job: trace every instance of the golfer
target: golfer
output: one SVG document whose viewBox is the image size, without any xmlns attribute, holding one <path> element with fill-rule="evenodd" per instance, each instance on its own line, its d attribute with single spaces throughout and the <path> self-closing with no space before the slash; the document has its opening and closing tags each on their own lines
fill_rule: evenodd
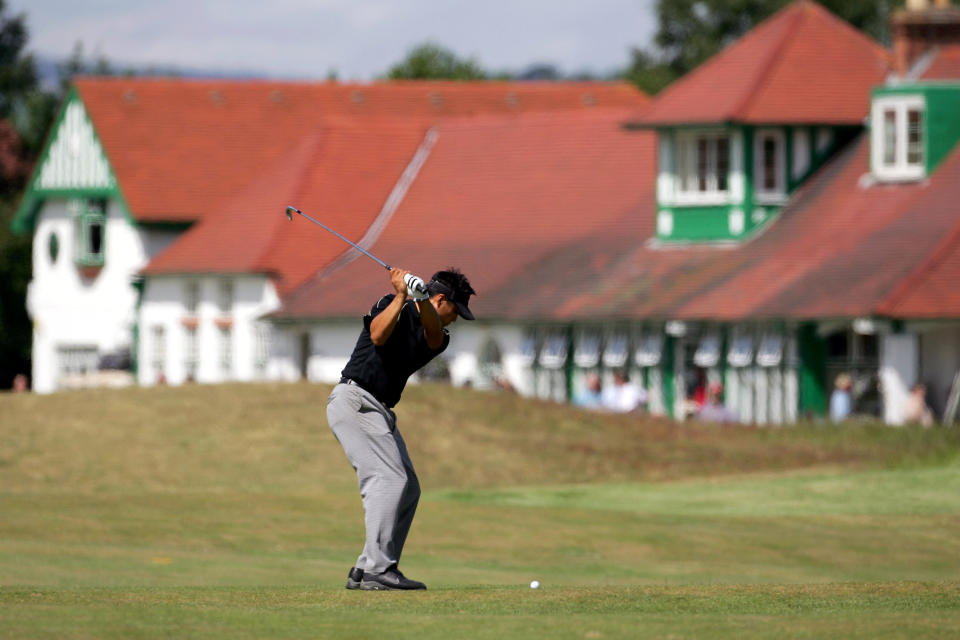
<svg viewBox="0 0 960 640">
<path fill-rule="evenodd" d="M 347 589 L 378 590 L 426 589 L 424 583 L 406 578 L 397 568 L 420 496 L 420 486 L 392 409 L 400 399 L 408 377 L 446 349 L 450 337 L 445 327 L 461 317 L 469 321 L 475 319 L 468 307 L 469 297 L 475 293 L 464 275 L 454 268 L 434 274 L 423 293 L 423 282 L 416 279 L 407 287 L 412 277 L 402 269 L 392 268 L 390 278 L 395 292 L 380 299 L 363 319 L 363 327 L 350 359 L 327 401 L 327 414 L 330 427 L 356 472 L 365 515 L 366 540 L 363 551 L 348 576 Z"/>
</svg>

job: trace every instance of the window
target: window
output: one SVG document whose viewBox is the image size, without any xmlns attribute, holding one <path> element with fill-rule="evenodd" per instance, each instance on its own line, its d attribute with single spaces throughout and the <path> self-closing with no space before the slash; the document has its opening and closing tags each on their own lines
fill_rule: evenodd
<svg viewBox="0 0 960 640">
<path fill-rule="evenodd" d="M 577 366 L 583 368 L 590 368 L 594 367 L 598 364 L 600 359 L 601 339 L 600 332 L 593 330 L 578 331 L 574 352 L 574 361 Z"/>
<path fill-rule="evenodd" d="M 48 240 L 48 253 L 51 265 L 55 265 L 59 254 L 59 239 L 56 233 L 50 233 Z"/>
<path fill-rule="evenodd" d="M 644 335 L 639 342 L 639 345 L 635 353 L 634 358 L 636 364 L 641 367 L 650 367 L 657 366 L 660 362 L 662 356 L 663 346 L 663 338 L 661 334 L 651 332 Z"/>
<path fill-rule="evenodd" d="M 705 368 L 715 367 L 719 361 L 720 355 L 720 340 L 718 335 L 714 334 L 708 334 L 701 337 L 696 350 L 693 356 L 692 362 L 698 367 Z"/>
<path fill-rule="evenodd" d="M 872 130 L 871 135 L 873 172 L 878 178 L 890 180 L 906 180 L 922 178 L 925 174 L 924 125 L 925 102 L 922 96 L 897 96 L 875 98 L 872 110 Z"/>
<path fill-rule="evenodd" d="M 102 199 L 89 199 L 76 202 L 73 207 L 76 212 L 76 263 L 82 266 L 102 266 L 104 262 L 104 252 L 107 200 Z"/>
<path fill-rule="evenodd" d="M 559 369 L 565 366 L 567 360 L 568 342 L 566 335 L 562 332 L 554 332 L 546 338 L 540 352 L 539 361 L 541 366 L 548 369 Z"/>
<path fill-rule="evenodd" d="M 757 130 L 754 143 L 754 170 L 755 190 L 758 202 L 765 203 L 781 201 L 786 196 L 785 139 L 784 134 L 780 129 Z"/>
<path fill-rule="evenodd" d="M 83 375 L 95 372 L 97 370 L 98 358 L 98 353 L 96 347 L 92 346 L 64 346 L 57 349 L 59 376 L 70 376 Z"/>
<path fill-rule="evenodd" d="M 188 280 L 184 286 L 184 304 L 186 312 L 191 315 L 195 315 L 197 313 L 198 309 L 200 290 L 200 282 L 193 280 Z"/>
<path fill-rule="evenodd" d="M 677 139 L 677 171 L 679 190 L 678 199 L 697 202 L 716 200 L 725 200 L 727 196 L 730 161 L 730 151 L 729 136 L 723 133 L 678 134 Z"/>
<path fill-rule="evenodd" d="M 610 335 L 607 340 L 603 353 L 603 362 L 605 366 L 613 368 L 622 368 L 626 366 L 629 354 L 629 341 L 627 333 L 623 332 L 618 332 Z"/>
<path fill-rule="evenodd" d="M 255 359 L 254 366 L 259 376 L 263 377 L 266 373 L 271 346 L 271 327 L 269 323 L 264 322 L 260 322 L 255 325 Z"/>
<path fill-rule="evenodd" d="M 234 285 L 233 280 L 225 279 L 219 281 L 218 296 L 218 308 L 223 313 L 230 313 L 232 309 L 234 300 Z"/>
<path fill-rule="evenodd" d="M 233 365 L 232 342 L 232 328 L 228 326 L 219 328 L 220 334 L 220 366 L 223 379 L 229 379 L 232 373 Z"/>
<path fill-rule="evenodd" d="M 152 370 L 155 374 L 157 383 L 162 384 L 166 382 L 165 370 L 166 344 L 165 329 L 161 326 L 154 326 L 151 330 L 151 342 L 150 359 Z"/>
<path fill-rule="evenodd" d="M 184 363 L 186 380 L 190 382 L 196 381 L 197 377 L 198 363 L 199 355 L 198 348 L 197 327 L 193 326 L 188 326 L 184 328 L 185 330 L 185 347 L 184 351 L 185 359 Z"/>
</svg>

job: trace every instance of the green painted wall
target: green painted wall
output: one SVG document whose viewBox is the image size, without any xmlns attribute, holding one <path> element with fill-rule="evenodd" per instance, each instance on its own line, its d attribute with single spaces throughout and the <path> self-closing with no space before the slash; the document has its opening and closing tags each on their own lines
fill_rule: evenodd
<svg viewBox="0 0 960 640">
<path fill-rule="evenodd" d="M 665 415 L 674 417 L 674 406 L 675 402 L 674 383 L 675 361 L 675 344 L 676 338 L 666 335 L 663 341 L 663 349 L 660 362 L 661 372 L 662 398 L 663 397 Z"/>
<path fill-rule="evenodd" d="M 960 137 L 960 84 L 952 87 L 930 87 L 927 91 L 927 115 L 925 122 L 927 146 L 926 165 L 928 175 L 934 172 L 940 163 L 955 147 Z"/>
<path fill-rule="evenodd" d="M 826 415 L 828 399 L 827 392 L 826 357 L 826 346 L 823 340 L 817 333 L 817 329 L 815 323 L 804 323 L 798 330 L 798 346 L 800 363 L 799 374 L 799 414 L 801 418 L 808 414 L 820 416 Z"/>
<path fill-rule="evenodd" d="M 663 210 L 672 212 L 673 218 L 673 233 L 668 236 L 661 236 L 660 239 L 667 241 L 701 241 L 724 240 L 732 239 L 729 229 L 728 218 L 730 207 L 726 206 L 705 206 L 691 207 L 672 207 Z"/>
<path fill-rule="evenodd" d="M 960 139 L 960 83 L 950 83 L 938 84 L 919 83 L 892 87 L 877 87 L 872 94 L 873 98 L 894 95 L 922 95 L 926 103 L 926 110 L 924 120 L 925 160 L 926 174 L 932 174 L 943 160 L 955 147 Z"/>
</svg>

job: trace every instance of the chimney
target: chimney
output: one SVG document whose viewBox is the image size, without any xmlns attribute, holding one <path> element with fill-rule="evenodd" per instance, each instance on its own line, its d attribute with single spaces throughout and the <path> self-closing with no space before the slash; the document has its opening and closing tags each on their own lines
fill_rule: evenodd
<svg viewBox="0 0 960 640">
<path fill-rule="evenodd" d="M 905 9 L 896 11 L 891 18 L 891 28 L 894 58 L 894 69 L 897 75 L 906 75 L 914 63 L 925 54 L 935 47 L 950 44 L 960 45 L 960 8 L 951 5 L 950 0 L 922 0 L 907 0 Z"/>
</svg>

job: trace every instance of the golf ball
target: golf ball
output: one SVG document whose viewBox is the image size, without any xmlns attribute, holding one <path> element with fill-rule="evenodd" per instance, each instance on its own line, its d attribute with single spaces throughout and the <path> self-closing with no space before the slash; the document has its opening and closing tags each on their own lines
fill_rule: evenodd
<svg viewBox="0 0 960 640">
<path fill-rule="evenodd" d="M 540 582 L 536 580 L 532 580 L 530 584 L 530 588 L 533 589 L 538 589 L 540 586 Z"/>
</svg>

